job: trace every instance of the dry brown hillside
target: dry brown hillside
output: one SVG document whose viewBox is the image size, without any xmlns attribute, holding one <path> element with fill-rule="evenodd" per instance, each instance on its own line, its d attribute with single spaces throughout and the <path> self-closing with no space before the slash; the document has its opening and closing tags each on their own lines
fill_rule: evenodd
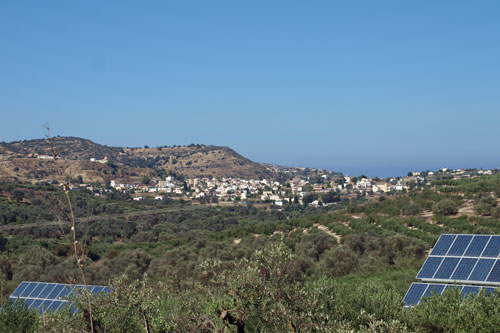
<svg viewBox="0 0 500 333">
<path fill-rule="evenodd" d="M 85 182 L 94 181 L 103 182 L 113 179 L 122 179 L 130 181 L 138 181 L 145 175 L 152 177 L 171 171 L 189 177 L 195 177 L 199 176 L 260 178 L 270 176 L 267 168 L 244 157 L 227 147 L 200 145 L 146 148 L 133 148 L 111 147 L 98 144 L 86 139 L 71 137 L 57 137 L 52 139 L 52 143 L 60 158 L 56 164 L 51 160 L 40 158 L 44 155 L 52 155 L 50 146 L 45 139 L 29 140 L 7 143 L 0 143 L 0 180 L 13 180 L 15 177 L 20 180 L 36 181 L 57 179 L 56 175 L 65 174 L 75 178 L 81 175 Z M 91 158 L 108 163 L 91 162 Z"/>
</svg>

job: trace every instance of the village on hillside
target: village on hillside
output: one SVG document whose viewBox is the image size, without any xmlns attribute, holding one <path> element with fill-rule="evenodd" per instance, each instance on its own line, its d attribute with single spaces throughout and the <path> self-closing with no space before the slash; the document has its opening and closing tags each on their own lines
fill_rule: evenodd
<svg viewBox="0 0 500 333">
<path fill-rule="evenodd" d="M 285 204 L 296 204 L 316 206 L 328 205 L 338 201 L 340 197 L 351 198 L 358 198 L 364 196 L 376 196 L 407 192 L 411 190 L 428 188 L 434 180 L 473 178 L 481 176 L 492 175 L 500 172 L 499 170 L 467 169 L 451 169 L 443 168 L 436 171 L 410 172 L 404 177 L 389 178 L 381 179 L 377 177 L 369 178 L 363 175 L 356 177 L 350 177 L 324 170 L 313 169 L 315 177 L 294 176 L 292 172 L 299 170 L 304 171 L 305 168 L 282 168 L 281 172 L 288 173 L 289 180 L 280 182 L 274 179 L 250 179 L 226 177 L 218 178 L 212 177 L 187 178 L 177 175 L 171 175 L 161 179 L 146 179 L 140 183 L 128 183 L 115 179 L 110 181 L 107 187 L 98 188 L 94 185 L 80 184 L 72 188 L 85 187 L 99 195 L 106 191 L 113 190 L 129 193 L 133 200 L 139 201 L 148 199 L 161 200 L 166 198 L 187 200 L 199 203 L 269 203 L 280 208 Z"/>
</svg>

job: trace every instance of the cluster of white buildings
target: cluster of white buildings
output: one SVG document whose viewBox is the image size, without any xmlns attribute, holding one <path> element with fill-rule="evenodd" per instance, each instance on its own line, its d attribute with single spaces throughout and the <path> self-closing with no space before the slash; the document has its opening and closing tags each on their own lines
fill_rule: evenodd
<svg viewBox="0 0 500 333">
<path fill-rule="evenodd" d="M 338 186 L 340 192 L 344 192 L 352 189 L 353 190 L 359 192 L 365 192 L 382 193 L 407 191 L 409 191 L 408 180 L 406 179 L 377 180 L 366 178 L 362 178 L 353 183 L 350 177 L 344 177 L 345 182 L 341 185 Z"/>
<path fill-rule="evenodd" d="M 354 183 L 351 177 L 344 177 L 344 183 L 338 186 L 340 192 L 344 192 L 350 189 L 359 192 L 385 193 L 389 192 L 398 193 L 396 192 L 408 191 L 413 188 L 416 187 L 430 186 L 433 180 L 448 179 L 460 179 L 491 175 L 495 174 L 499 170 L 455 169 L 442 168 L 436 171 L 414 172 L 410 172 L 407 177 L 389 178 L 384 180 L 365 178 L 357 179 Z"/>
<path fill-rule="evenodd" d="M 338 176 L 332 178 L 324 175 L 315 182 L 298 177 L 283 184 L 278 181 L 266 179 L 251 179 L 224 177 L 220 178 L 193 178 L 179 180 L 172 176 L 167 177 L 163 180 L 157 180 L 152 184 L 126 184 L 113 179 L 109 185 L 119 191 L 125 191 L 134 193 L 134 200 L 141 200 L 148 197 L 160 200 L 167 196 L 175 196 L 190 200 L 200 200 L 217 198 L 218 201 L 236 202 L 243 201 L 250 201 L 271 202 L 278 206 L 282 206 L 284 202 L 290 202 L 294 200 L 302 204 L 302 200 L 307 194 L 314 193 L 320 194 L 332 191 L 348 196 L 363 193 L 375 194 L 386 193 L 395 193 L 408 191 L 415 187 L 431 185 L 432 180 L 441 179 L 456 179 L 494 174 L 493 170 L 465 170 L 461 169 L 451 170 L 445 168 L 437 171 L 414 172 L 405 177 L 381 179 L 377 178 L 342 177 Z"/>
<path fill-rule="evenodd" d="M 295 198 L 301 202 L 303 197 L 310 192 L 327 192 L 336 189 L 337 184 L 333 184 L 334 188 L 329 184 L 311 184 L 308 180 L 300 179 L 293 180 L 284 184 L 277 181 L 265 179 L 251 179 L 224 177 L 220 178 L 192 178 L 184 180 L 177 180 L 172 175 L 162 180 L 158 180 L 153 185 L 135 184 L 128 184 L 115 180 L 110 180 L 110 186 L 119 191 L 134 192 L 134 200 L 141 200 L 147 197 L 153 197 L 158 200 L 163 199 L 164 196 L 179 196 L 186 199 L 202 200 L 205 198 L 217 198 L 218 201 L 253 201 L 272 202 L 278 206 L 282 206 L 285 201 L 289 202 Z"/>
</svg>

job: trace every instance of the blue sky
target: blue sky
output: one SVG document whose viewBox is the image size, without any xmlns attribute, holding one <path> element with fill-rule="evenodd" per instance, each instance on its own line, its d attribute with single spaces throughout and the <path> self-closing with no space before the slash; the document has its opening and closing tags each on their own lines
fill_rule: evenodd
<svg viewBox="0 0 500 333">
<path fill-rule="evenodd" d="M 85 137 L 102 144 L 121 146 L 167 145 L 199 143 L 229 146 L 255 161 L 297 166 L 319 167 L 347 173 L 384 176 L 404 174 L 408 171 L 455 167 L 500 168 L 500 26 L 498 1 L 447 1 L 132 1 L 0 1 L 0 142 L 43 137 L 42 123 L 50 123 L 54 134 Z"/>
</svg>

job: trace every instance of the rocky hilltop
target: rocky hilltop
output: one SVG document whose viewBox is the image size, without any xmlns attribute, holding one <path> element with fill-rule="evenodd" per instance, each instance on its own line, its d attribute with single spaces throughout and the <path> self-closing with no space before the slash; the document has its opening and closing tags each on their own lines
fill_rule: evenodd
<svg viewBox="0 0 500 333">
<path fill-rule="evenodd" d="M 254 162 L 242 156 L 228 147 L 204 145 L 149 147 L 140 148 L 112 147 L 99 144 L 87 139 L 72 137 L 56 137 L 51 139 L 52 145 L 45 139 L 26 140 L 7 143 L 0 143 L 0 179 L 7 180 L 16 178 L 20 180 L 47 180 L 58 179 L 61 174 L 73 177 L 82 176 L 85 181 L 93 181 L 104 182 L 113 178 L 118 178 L 131 180 L 141 178 L 145 176 L 155 177 L 174 172 L 191 178 L 201 176 L 220 177 L 262 178 L 271 176 L 272 172 L 262 164 Z M 55 164 L 53 160 L 52 146 L 56 152 L 58 160 Z"/>
</svg>

